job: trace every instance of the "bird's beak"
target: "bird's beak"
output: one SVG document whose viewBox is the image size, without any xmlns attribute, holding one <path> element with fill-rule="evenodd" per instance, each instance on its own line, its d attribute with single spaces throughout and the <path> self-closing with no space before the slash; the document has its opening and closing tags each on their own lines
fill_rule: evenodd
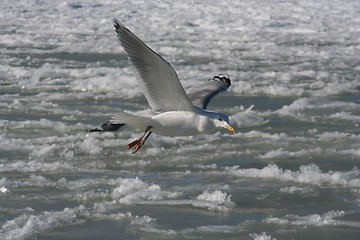
<svg viewBox="0 0 360 240">
<path fill-rule="evenodd" d="M 230 126 L 227 122 L 223 121 L 223 123 L 224 127 L 228 129 L 231 133 L 235 133 L 234 128 Z"/>
</svg>

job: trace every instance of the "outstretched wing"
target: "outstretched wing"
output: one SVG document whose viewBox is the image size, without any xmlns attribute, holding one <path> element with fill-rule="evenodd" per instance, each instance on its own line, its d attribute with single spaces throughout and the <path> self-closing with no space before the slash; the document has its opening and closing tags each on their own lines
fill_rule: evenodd
<svg viewBox="0 0 360 240">
<path fill-rule="evenodd" d="M 119 40 L 132 63 L 135 67 L 137 79 L 146 98 L 151 108 L 156 111 L 194 111 L 193 106 L 186 94 L 178 78 L 176 73 L 169 63 L 151 49 L 116 19 L 114 21 L 114 26 Z"/>
<path fill-rule="evenodd" d="M 220 74 L 219 76 L 216 76 L 212 79 L 211 79 L 206 83 L 190 88 L 187 92 L 187 94 L 189 98 L 193 105 L 200 108 L 205 109 L 207 108 L 207 106 L 212 98 L 221 92 L 226 91 L 231 85 L 231 80 L 227 77 L 223 75 Z"/>
</svg>

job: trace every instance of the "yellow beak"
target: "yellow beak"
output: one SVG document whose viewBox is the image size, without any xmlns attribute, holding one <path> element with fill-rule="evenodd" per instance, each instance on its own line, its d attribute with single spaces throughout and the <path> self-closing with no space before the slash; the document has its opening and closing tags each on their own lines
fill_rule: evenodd
<svg viewBox="0 0 360 240">
<path fill-rule="evenodd" d="M 223 121 L 224 127 L 228 129 L 231 133 L 235 133 L 234 128 L 230 126 L 227 122 Z"/>
</svg>

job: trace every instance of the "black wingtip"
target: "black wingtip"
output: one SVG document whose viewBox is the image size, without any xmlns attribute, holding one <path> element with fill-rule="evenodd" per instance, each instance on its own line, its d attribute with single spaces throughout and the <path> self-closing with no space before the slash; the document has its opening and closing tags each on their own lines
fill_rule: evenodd
<svg viewBox="0 0 360 240">
<path fill-rule="evenodd" d="M 214 75 L 213 80 L 220 80 L 224 82 L 230 87 L 231 85 L 231 81 L 228 75 L 220 74 L 215 76 Z"/>
<path fill-rule="evenodd" d="M 120 28 L 122 24 L 116 19 L 113 20 L 114 24 L 114 27 L 116 32 L 118 33 L 119 29 Z"/>
<path fill-rule="evenodd" d="M 113 21 L 115 29 L 118 29 L 120 26 L 119 21 L 117 19 L 113 19 Z"/>
<path fill-rule="evenodd" d="M 120 38 L 120 35 L 125 31 L 126 33 L 126 31 L 131 33 L 131 31 L 124 25 L 118 20 L 116 19 L 113 20 L 114 24 L 115 32 L 117 33 L 119 38 Z"/>
</svg>

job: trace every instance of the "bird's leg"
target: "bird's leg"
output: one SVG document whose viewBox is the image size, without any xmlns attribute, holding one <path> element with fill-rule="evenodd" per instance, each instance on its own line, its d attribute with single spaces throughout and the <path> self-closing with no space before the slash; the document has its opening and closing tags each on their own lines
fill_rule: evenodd
<svg viewBox="0 0 360 240">
<path fill-rule="evenodd" d="M 153 132 L 147 132 L 147 134 L 144 139 L 143 139 L 137 144 L 136 144 L 134 149 L 132 153 L 133 154 L 137 152 L 140 148 L 146 141 L 151 134 Z"/>
<path fill-rule="evenodd" d="M 142 135 L 142 136 L 137 139 L 134 141 L 128 144 L 127 147 L 128 149 L 134 146 L 135 146 L 134 152 L 132 153 L 135 153 L 144 143 L 151 133 L 151 132 L 148 131 L 151 129 L 151 126 L 148 126 L 145 131 Z M 148 133 L 148 135 L 146 137 L 144 136 Z M 144 138 L 145 137 L 145 140 Z"/>
<path fill-rule="evenodd" d="M 146 134 L 146 130 L 142 135 L 142 136 L 132 142 L 127 145 L 127 147 L 128 149 L 136 145 L 141 142 L 141 141 L 145 135 Z"/>
</svg>

